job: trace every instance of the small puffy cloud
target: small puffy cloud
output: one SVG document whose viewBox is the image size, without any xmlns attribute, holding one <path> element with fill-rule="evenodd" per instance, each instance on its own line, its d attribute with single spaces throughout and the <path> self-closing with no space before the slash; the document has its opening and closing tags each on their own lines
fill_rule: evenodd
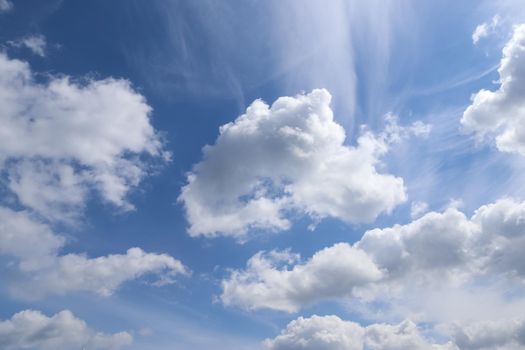
<svg viewBox="0 0 525 350">
<path fill-rule="evenodd" d="M 481 39 L 486 37 L 496 30 L 496 28 L 500 25 L 501 21 L 501 17 L 499 15 L 495 15 L 490 22 L 486 22 L 481 24 L 477 26 L 472 34 L 472 41 L 475 46 Z"/>
<path fill-rule="evenodd" d="M 10 41 L 8 42 L 11 46 L 19 48 L 26 48 L 33 52 L 36 55 L 43 57 L 46 55 L 46 49 L 47 43 L 45 37 L 42 35 L 30 35 L 32 36 L 27 36 L 17 40 Z"/>
<path fill-rule="evenodd" d="M 501 151 L 525 155 L 525 103 L 523 97 L 525 90 L 525 24 L 515 26 L 513 36 L 503 49 L 503 54 L 498 71 L 500 84 L 499 89 L 492 91 L 483 89 L 473 95 L 471 105 L 464 111 L 461 122 L 465 131 L 473 133 L 480 139 L 495 138 L 497 148 Z"/>
<path fill-rule="evenodd" d="M 9 58 L 0 52 L 0 102 L 2 106 L 0 138 L 0 169 L 6 169 L 8 187 L 17 197 L 23 205 L 52 220 L 72 217 L 68 211 L 74 212 L 84 207 L 88 192 L 97 190 L 103 199 L 123 209 L 133 208 L 126 197 L 130 190 L 138 185 L 148 171 L 148 160 L 166 158 L 166 153 L 163 149 L 161 138 L 152 126 L 150 120 L 151 109 L 142 95 L 133 90 L 129 81 L 116 79 L 90 80 L 76 82 L 66 76 L 48 76 L 44 82 L 37 82 L 28 64 L 22 61 Z"/>
<path fill-rule="evenodd" d="M 296 264 L 291 270 L 287 267 L 299 258 L 287 252 L 258 253 L 248 261 L 246 271 L 234 271 L 228 280 L 224 280 L 222 285 L 223 289 L 222 300 L 225 304 L 232 304 L 251 309 L 268 308 L 293 312 L 305 305 L 311 304 L 319 300 L 348 296 L 352 293 L 353 288 L 377 281 L 382 278 L 382 273 L 368 256 L 364 252 L 346 244 L 338 244 L 332 247 L 319 251 L 306 262 Z"/>
<path fill-rule="evenodd" d="M 0 0 L 0 14 L 3 13 L 11 11 L 14 7 L 13 3 L 9 0 Z"/>
<path fill-rule="evenodd" d="M 187 179 L 188 183 L 183 187 L 179 200 L 183 203 L 189 223 L 189 233 L 193 236 L 205 236 L 226 235 L 243 237 L 249 229 L 284 230 L 292 226 L 287 214 L 293 212 L 308 216 L 316 220 L 326 217 L 334 217 L 350 223 L 372 222 L 380 213 L 388 213 L 397 205 L 406 200 L 406 196 L 403 179 L 378 171 L 379 159 L 388 151 L 390 144 L 410 135 L 426 135 L 430 127 L 419 122 L 409 127 L 399 127 L 394 117 L 388 115 L 385 132 L 377 135 L 365 130 L 360 135 L 355 146 L 345 145 L 346 136 L 344 129 L 335 121 L 330 105 L 331 95 L 324 89 L 293 97 L 281 97 L 270 106 L 260 100 L 253 102 L 242 115 L 234 121 L 222 126 L 215 144 L 204 147 L 202 160 L 194 166 Z"/>
<path fill-rule="evenodd" d="M 263 343 L 268 350 L 360 350 L 364 349 L 375 350 L 460 350 L 451 343 L 441 344 L 435 344 L 424 337 L 413 322 L 405 321 L 397 325 L 375 324 L 364 326 L 354 322 L 343 320 L 336 316 L 319 316 L 315 315 L 309 318 L 300 317 L 288 324 L 281 334 L 273 339 L 268 339 Z"/>
<path fill-rule="evenodd" d="M 30 310 L 26 310 L 13 315 L 10 320 L 0 321 L 0 348 L 7 350 L 38 349 L 43 350 L 70 349 L 91 349 L 95 350 L 112 349 L 119 349 L 129 345 L 134 341 L 130 333 L 124 332 L 109 334 L 98 332 L 88 327 L 84 321 L 74 316 L 70 311 L 66 310 L 60 312 L 50 317 L 47 316 L 38 311 Z"/>
<path fill-rule="evenodd" d="M 0 207 L 0 254 L 16 259 L 17 279 L 9 287 L 16 296 L 30 299 L 42 297 L 51 294 L 63 294 L 82 291 L 92 292 L 104 296 L 112 294 L 119 286 L 128 281 L 134 280 L 146 275 L 158 275 L 157 285 L 172 283 L 176 275 L 189 273 L 181 262 L 168 255 L 148 253 L 139 248 L 130 248 L 126 254 L 117 254 L 93 258 L 80 254 L 59 255 L 59 251 L 65 244 L 65 239 L 56 234 L 45 224 L 33 218 L 26 212 L 19 212 Z"/>
<path fill-rule="evenodd" d="M 449 285 L 460 288 L 469 283 L 502 279 L 516 282 L 520 287 L 525 280 L 525 265 L 522 255 L 525 243 L 525 203 L 510 199 L 502 199 L 494 203 L 480 207 L 470 219 L 457 209 L 450 208 L 441 213 L 431 212 L 408 224 L 367 231 L 359 241 L 354 244 L 340 243 L 317 252 L 312 258 L 304 262 L 290 253 L 278 253 L 276 258 L 271 254 L 259 253 L 249 260 L 245 270 L 235 270 L 223 282 L 222 300 L 225 304 L 234 305 L 249 309 L 266 308 L 291 312 L 320 301 L 337 299 L 370 301 L 382 297 L 382 293 L 393 293 L 399 297 L 408 287 L 422 292 Z M 284 265 L 279 263 L 283 256 L 287 258 Z"/>
</svg>

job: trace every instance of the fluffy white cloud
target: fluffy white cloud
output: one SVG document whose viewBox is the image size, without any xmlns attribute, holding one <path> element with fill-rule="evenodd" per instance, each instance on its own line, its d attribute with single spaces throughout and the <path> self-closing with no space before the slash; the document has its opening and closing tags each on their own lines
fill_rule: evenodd
<svg viewBox="0 0 525 350">
<path fill-rule="evenodd" d="M 222 299 L 224 303 L 253 309 L 268 308 L 292 312 L 304 306 L 327 299 L 373 299 L 377 293 L 392 293 L 400 295 L 409 288 L 422 291 L 447 285 L 460 286 L 473 281 L 507 280 L 516 282 L 522 289 L 525 278 L 525 264 L 522 253 L 525 248 L 525 203 L 509 199 L 503 199 L 494 203 L 480 207 L 470 219 L 455 208 L 450 208 L 442 213 L 431 212 L 408 224 L 367 231 L 360 240 L 353 245 L 342 243 L 321 250 L 305 263 L 296 258 L 289 260 L 290 252 L 283 255 L 288 258 L 287 264 L 277 264 L 282 253 L 258 254 L 248 261 L 247 269 L 234 271 L 223 283 Z"/>
<path fill-rule="evenodd" d="M 18 277 L 10 286 L 14 295 L 24 298 L 37 298 L 50 294 L 64 294 L 69 292 L 82 291 L 94 292 L 104 296 L 110 295 L 122 284 L 149 274 L 158 276 L 157 285 L 171 283 L 176 275 L 188 273 L 181 262 L 166 254 L 159 254 L 147 253 L 139 248 L 130 248 L 126 254 L 118 254 L 92 258 L 78 254 L 59 255 L 59 250 L 65 245 L 65 240 L 60 236 L 55 234 L 47 225 L 35 220 L 26 212 L 17 212 L 10 209 L 0 207 L 0 254 L 16 258 L 17 263 L 10 268 L 16 268 Z"/>
<path fill-rule="evenodd" d="M 50 317 L 47 316 L 38 311 L 30 310 L 26 310 L 13 315 L 10 320 L 0 321 L 0 348 L 7 350 L 38 349 L 43 350 L 70 349 L 117 349 L 131 344 L 133 340 L 132 336 L 126 332 L 122 332 L 114 334 L 107 334 L 95 331 L 89 328 L 84 321 L 75 317 L 70 311 L 66 310 L 60 312 Z"/>
<path fill-rule="evenodd" d="M 503 56 L 498 70 L 500 86 L 497 91 L 481 90 L 473 96 L 472 103 L 465 111 L 462 117 L 461 122 L 466 131 L 474 133 L 481 139 L 488 137 L 495 137 L 497 148 L 501 151 L 525 155 L 525 103 L 523 99 L 525 92 L 525 24 L 514 27 L 513 36 L 503 49 Z"/>
<path fill-rule="evenodd" d="M 336 316 L 314 316 L 307 318 L 300 317 L 289 323 L 280 335 L 272 339 L 267 339 L 264 343 L 267 349 L 275 350 L 398 350 L 516 350 L 525 348 L 525 322 L 518 320 L 507 320 L 473 322 L 466 324 L 455 323 L 447 325 L 439 325 L 431 331 L 447 341 L 438 343 L 424 334 L 413 322 L 406 320 L 398 324 L 374 324 L 363 326 L 357 323 L 343 320 Z"/>
<path fill-rule="evenodd" d="M 494 31 L 495 31 L 498 26 L 500 25 L 501 21 L 501 19 L 499 15 L 495 15 L 490 22 L 487 23 L 483 23 L 477 26 L 472 34 L 472 41 L 475 46 L 481 39 L 486 37 Z"/>
<path fill-rule="evenodd" d="M 47 43 L 45 37 L 41 35 L 30 35 L 32 36 L 27 36 L 17 40 L 10 41 L 8 42 L 11 46 L 20 48 L 21 47 L 27 48 L 37 55 L 43 57 L 46 55 L 46 49 Z"/>
<path fill-rule="evenodd" d="M 150 123 L 151 108 L 146 102 L 143 96 L 134 91 L 128 81 L 114 79 L 75 81 L 66 76 L 48 76 L 43 83 L 36 80 L 28 64 L 19 60 L 11 59 L 0 52 L 0 121 L 2 125 L 0 132 L 0 167 L 7 169 L 9 187 L 18 197 L 21 203 L 50 219 L 68 218 L 67 209 L 75 210 L 84 205 L 87 191 L 96 188 L 104 199 L 124 209 L 133 208 L 125 198 L 130 189 L 137 186 L 149 169 L 144 157 L 161 157 L 166 156 L 159 136 Z"/>
<path fill-rule="evenodd" d="M 365 349 L 372 350 L 433 350 L 459 349 L 450 343 L 442 345 L 433 343 L 425 338 L 420 332 L 415 324 L 409 321 L 405 321 L 397 325 L 375 324 L 364 327 L 357 323 L 343 320 L 336 316 L 314 316 L 307 318 L 301 317 L 289 323 L 278 337 L 264 341 L 266 348 L 272 350 L 361 350 Z"/>
<path fill-rule="evenodd" d="M 9 0 L 0 0 L 0 13 L 8 12 L 12 10 L 14 6 L 12 2 Z"/>
<path fill-rule="evenodd" d="M 392 116 L 387 117 L 387 129 L 377 136 L 365 130 L 358 139 L 356 146 L 345 145 L 345 130 L 334 119 L 330 106 L 331 96 L 326 90 L 314 90 L 309 94 L 279 98 L 270 106 L 260 100 L 253 102 L 242 115 L 232 122 L 222 126 L 215 144 L 204 148 L 202 161 L 194 166 L 179 198 L 184 205 L 190 226 L 189 233 L 194 236 L 202 235 L 211 236 L 221 234 L 242 237 L 248 229 L 283 230 L 289 228 L 291 224 L 285 213 L 292 211 L 315 218 L 334 217 L 352 223 L 370 222 L 383 212 L 387 213 L 407 198 L 402 178 L 379 172 L 377 168 L 381 156 L 387 152 L 391 143 L 396 142 L 410 134 L 428 134 L 428 126 L 418 123 L 406 128 L 399 127 Z"/>
<path fill-rule="evenodd" d="M 350 295 L 354 287 L 381 280 L 382 274 L 371 259 L 364 252 L 346 244 L 338 244 L 332 247 L 319 251 L 309 260 L 302 264 L 297 264 L 290 271 L 285 263 L 291 264 L 297 261 L 298 257 L 292 255 L 288 252 L 278 252 L 274 251 L 267 254 L 259 253 L 249 260 L 245 271 L 234 271 L 228 280 L 223 281 L 223 288 L 222 301 L 226 304 L 233 304 L 248 308 L 270 308 L 294 312 L 302 306 L 307 305 L 319 300 Z"/>
</svg>

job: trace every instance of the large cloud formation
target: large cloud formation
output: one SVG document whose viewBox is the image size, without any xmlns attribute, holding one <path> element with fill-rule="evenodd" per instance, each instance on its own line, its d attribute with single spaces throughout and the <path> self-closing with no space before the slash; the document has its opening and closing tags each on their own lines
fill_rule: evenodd
<svg viewBox="0 0 525 350">
<path fill-rule="evenodd" d="M 158 275 L 158 284 L 171 283 L 176 275 L 189 273 L 181 262 L 168 255 L 148 253 L 139 248 L 129 249 L 126 254 L 118 254 L 92 258 L 79 254 L 60 255 L 59 251 L 65 245 L 65 239 L 61 236 L 55 234 L 49 226 L 39 221 L 34 220 L 27 212 L 17 211 L 0 207 L 0 254 L 14 258 L 16 263 L 9 266 L 16 269 L 18 277 L 11 286 L 14 296 L 25 298 L 36 298 L 51 294 L 65 294 L 69 292 L 80 291 L 92 292 L 105 296 L 112 294 L 122 283 L 149 274 Z"/>
<path fill-rule="evenodd" d="M 232 122 L 222 126 L 215 144 L 204 148 L 202 161 L 194 166 L 182 191 L 180 198 L 184 205 L 190 226 L 189 233 L 194 236 L 212 236 L 220 234 L 241 237 L 250 229 L 284 230 L 291 226 L 285 212 L 294 211 L 315 218 L 334 217 L 350 223 L 370 222 L 383 212 L 389 212 L 398 204 L 407 199 L 402 178 L 378 172 L 377 167 L 380 157 L 388 151 L 389 145 L 410 133 L 423 133 L 429 131 L 426 126 L 418 123 L 408 128 L 400 128 L 391 117 L 386 131 L 378 136 L 366 131 L 358 138 L 356 147 L 345 145 L 345 131 L 335 120 L 330 106 L 331 97 L 327 90 L 320 89 L 304 95 L 278 98 L 271 106 L 260 100 L 253 102 L 242 115 Z"/>
<path fill-rule="evenodd" d="M 108 79 L 77 82 L 66 76 L 36 76 L 26 62 L 9 58 L 0 52 L 0 124 L 0 174 L 3 186 L 0 190 L 8 194 L 0 207 L 0 254 L 15 260 L 6 269 L 16 269 L 15 277 L 6 283 L 18 297 L 36 298 L 51 294 L 63 294 L 75 291 L 89 291 L 104 295 L 112 294 L 122 283 L 149 274 L 158 275 L 160 284 L 172 282 L 174 276 L 188 272 L 181 262 L 168 255 L 148 253 L 139 248 L 129 249 L 126 253 L 90 258 L 82 254 L 60 254 L 66 243 L 64 236 L 54 233 L 53 224 L 57 222 L 71 222 L 86 204 L 89 192 L 96 189 L 103 199 L 123 209 L 132 209 L 132 204 L 127 201 L 127 194 L 147 173 L 150 159 L 167 159 L 160 137 L 151 124 L 150 118 L 151 108 L 140 94 L 133 90 L 129 82 L 124 80 Z"/>
<path fill-rule="evenodd" d="M 525 101 L 523 97 L 525 93 L 525 24 L 515 26 L 513 36 L 503 49 L 503 54 L 498 71 L 500 87 L 497 91 L 481 90 L 473 96 L 472 103 L 464 112 L 461 122 L 466 131 L 474 133 L 480 138 L 495 137 L 497 148 L 501 151 L 525 155 Z"/>
<path fill-rule="evenodd" d="M 505 281 L 515 282 L 522 292 L 525 279 L 525 264 L 522 256 L 525 246 L 525 203 L 509 199 L 502 199 L 494 203 L 480 207 L 470 219 L 456 208 L 449 208 L 442 213 L 431 212 L 408 224 L 367 231 L 356 244 L 340 243 L 320 251 L 306 261 L 299 261 L 298 257 L 287 251 L 283 252 L 259 253 L 249 260 L 246 269 L 233 271 L 223 282 L 222 300 L 225 304 L 236 305 L 250 309 L 268 308 L 292 312 L 320 301 L 332 299 L 372 299 L 380 292 L 403 295 L 407 288 L 423 291 L 444 286 L 463 286 L 474 281 L 496 284 Z"/>
<path fill-rule="evenodd" d="M 7 350 L 36 349 L 46 350 L 67 349 L 91 349 L 95 350 L 112 349 L 117 349 L 131 344 L 134 338 L 127 332 L 122 332 L 114 334 L 107 334 L 95 331 L 89 328 L 84 321 L 74 316 L 70 311 L 66 310 L 60 312 L 50 317 L 47 316 L 38 311 L 30 310 L 26 310 L 13 315 L 10 320 L 0 321 L 0 348 Z"/>
<path fill-rule="evenodd" d="M 91 80 L 76 82 L 68 76 L 36 76 L 26 62 L 9 58 L 0 52 L 0 121 L 2 125 L 0 132 L 0 168 L 7 171 L 7 185 L 23 205 L 52 220 L 65 220 L 71 212 L 83 207 L 90 189 L 96 189 L 103 199 L 124 209 L 133 208 L 126 198 L 130 189 L 137 186 L 148 170 L 145 157 L 162 159 L 168 155 L 163 151 L 161 139 L 152 126 L 150 120 L 151 107 L 147 104 L 143 96 L 135 92 L 128 81 L 115 79 Z"/>
<path fill-rule="evenodd" d="M 268 350 L 398 350 L 456 350 L 465 349 L 473 350 L 522 349 L 525 345 L 525 322 L 514 320 L 506 320 L 495 322 L 481 322 L 464 325 L 455 324 L 442 332 L 447 341 L 439 344 L 427 336 L 411 321 L 404 321 L 396 325 L 382 324 L 374 324 L 363 326 L 357 323 L 343 320 L 336 316 L 314 316 L 307 318 L 300 317 L 288 324 L 281 334 L 273 339 L 267 339 L 264 344 Z"/>
</svg>

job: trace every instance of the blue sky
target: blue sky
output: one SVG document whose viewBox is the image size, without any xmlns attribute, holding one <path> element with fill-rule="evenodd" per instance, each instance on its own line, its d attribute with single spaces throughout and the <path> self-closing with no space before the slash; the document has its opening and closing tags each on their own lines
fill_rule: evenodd
<svg viewBox="0 0 525 350">
<path fill-rule="evenodd" d="M 525 10 L 519 1 L 284 1 L 148 1 L 0 0 L 0 175 L 0 347 L 7 349 L 328 349 L 524 349 L 525 261 L 520 253 L 525 245 L 525 189 L 523 176 L 525 151 Z"/>
</svg>

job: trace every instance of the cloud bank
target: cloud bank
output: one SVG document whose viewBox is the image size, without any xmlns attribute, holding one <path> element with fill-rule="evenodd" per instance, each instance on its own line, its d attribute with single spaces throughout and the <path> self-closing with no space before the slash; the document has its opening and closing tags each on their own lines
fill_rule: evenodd
<svg viewBox="0 0 525 350">
<path fill-rule="evenodd" d="M 267 339 L 264 343 L 266 349 L 273 350 L 400 350 L 472 350 L 521 349 L 525 344 L 525 322 L 514 320 L 506 320 L 494 322 L 479 322 L 466 325 L 455 324 L 444 331 L 445 342 L 439 343 L 427 336 L 412 322 L 407 320 L 395 325 L 385 324 L 374 324 L 363 326 L 357 323 L 343 320 L 336 316 L 319 316 L 315 315 L 309 318 L 300 317 L 288 324 L 281 334 L 272 339 Z"/>
<path fill-rule="evenodd" d="M 158 284 L 171 283 L 176 275 L 189 273 L 181 262 L 168 255 L 148 253 L 139 248 L 130 248 L 126 254 L 116 254 L 94 258 L 90 258 L 82 254 L 72 254 L 60 255 L 60 251 L 65 244 L 65 239 L 61 236 L 54 233 L 49 226 L 33 219 L 27 212 L 19 212 L 6 208 L 0 207 L 0 254 L 16 259 L 16 264 L 10 267 L 16 269 L 18 277 L 15 281 L 7 282 L 14 296 L 32 299 L 52 294 L 63 294 L 82 291 L 92 292 L 104 296 L 110 295 L 122 284 L 149 274 L 158 275 Z"/>
</svg>

